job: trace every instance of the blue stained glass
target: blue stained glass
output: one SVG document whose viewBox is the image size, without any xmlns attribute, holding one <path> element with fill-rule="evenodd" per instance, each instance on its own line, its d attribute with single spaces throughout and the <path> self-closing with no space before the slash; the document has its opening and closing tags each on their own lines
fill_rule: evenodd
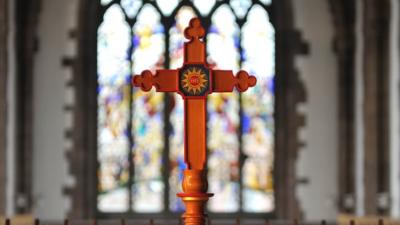
<svg viewBox="0 0 400 225">
<path fill-rule="evenodd" d="M 214 33 L 214 34 L 218 33 L 218 30 L 215 25 L 211 25 L 209 30 L 209 34 Z"/>
<path fill-rule="evenodd" d="M 134 35 L 133 40 L 132 38 L 132 43 L 134 48 L 137 48 L 140 42 L 140 38 L 139 35 Z"/>
<path fill-rule="evenodd" d="M 250 131 L 251 125 L 250 127 L 251 123 L 251 119 L 247 114 L 243 113 L 242 116 L 242 133 L 249 133 Z"/>
<path fill-rule="evenodd" d="M 271 93 L 275 93 L 275 79 L 270 79 L 268 83 L 268 89 Z"/>
</svg>

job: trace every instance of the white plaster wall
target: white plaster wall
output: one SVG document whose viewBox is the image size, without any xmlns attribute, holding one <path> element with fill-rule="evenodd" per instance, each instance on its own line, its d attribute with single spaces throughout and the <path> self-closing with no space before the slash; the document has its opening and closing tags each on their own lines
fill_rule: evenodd
<svg viewBox="0 0 400 225">
<path fill-rule="evenodd" d="M 305 41 L 309 43 L 310 49 L 309 55 L 296 57 L 296 66 L 305 85 L 307 93 L 307 102 L 300 106 L 298 110 L 306 115 L 306 126 L 299 132 L 300 137 L 307 145 L 299 151 L 297 166 L 297 176 L 300 178 L 309 178 L 309 184 L 298 185 L 296 192 L 306 220 L 319 220 L 323 219 L 332 220 L 336 219 L 337 209 L 337 142 L 338 122 L 337 115 L 338 111 L 337 106 L 337 63 L 332 46 L 334 32 L 333 27 L 333 23 L 329 9 L 328 1 L 314 0 L 292 0 L 293 4 L 295 27 L 300 30 Z"/>
<path fill-rule="evenodd" d="M 77 1 L 53 0 L 43 0 L 41 10 L 39 16 L 38 33 L 39 43 L 39 50 L 35 58 L 34 71 L 34 95 L 33 102 L 34 106 L 33 119 L 33 147 L 34 155 L 33 164 L 33 193 L 35 201 L 34 210 L 35 215 L 44 220 L 64 219 L 69 208 L 69 199 L 63 195 L 62 191 L 68 178 L 67 165 L 65 154 L 65 141 L 64 133 L 67 126 L 66 116 L 63 108 L 66 102 L 65 95 L 66 90 L 64 86 L 66 78 L 70 76 L 70 69 L 62 67 L 61 62 L 62 57 L 71 53 L 73 47 L 68 39 L 68 32 L 73 26 L 74 19 L 76 15 L 76 5 Z"/>
</svg>

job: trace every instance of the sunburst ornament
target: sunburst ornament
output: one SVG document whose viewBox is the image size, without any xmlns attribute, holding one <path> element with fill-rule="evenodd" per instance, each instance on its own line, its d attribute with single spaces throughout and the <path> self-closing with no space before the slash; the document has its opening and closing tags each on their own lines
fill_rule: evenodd
<svg viewBox="0 0 400 225">
<path fill-rule="evenodd" d="M 200 66 L 190 66 L 185 68 L 182 72 L 181 81 L 181 86 L 182 88 L 184 93 L 193 96 L 199 96 L 204 94 L 204 93 L 208 88 L 208 81 L 209 83 L 208 75 L 208 71 L 204 68 Z"/>
</svg>

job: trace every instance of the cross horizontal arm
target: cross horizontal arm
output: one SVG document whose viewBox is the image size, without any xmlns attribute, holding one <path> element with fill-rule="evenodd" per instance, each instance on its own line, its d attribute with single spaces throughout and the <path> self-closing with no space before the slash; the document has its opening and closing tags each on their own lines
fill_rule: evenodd
<svg viewBox="0 0 400 225">
<path fill-rule="evenodd" d="M 232 92 L 234 87 L 240 92 L 244 92 L 245 91 L 250 87 L 256 86 L 255 85 L 257 81 L 255 76 L 250 75 L 245 71 L 240 71 L 234 76 L 233 72 L 230 70 L 214 70 L 212 71 L 213 75 L 213 82 L 212 86 L 213 88 L 212 92 Z"/>
<path fill-rule="evenodd" d="M 153 85 L 154 86 L 155 86 L 157 92 L 176 92 L 178 89 L 177 83 L 178 77 L 178 70 L 157 70 L 155 75 L 154 75 L 148 70 L 144 70 L 140 75 L 136 75 L 133 77 L 132 82 L 135 87 L 139 87 L 144 91 L 150 91 Z"/>
</svg>

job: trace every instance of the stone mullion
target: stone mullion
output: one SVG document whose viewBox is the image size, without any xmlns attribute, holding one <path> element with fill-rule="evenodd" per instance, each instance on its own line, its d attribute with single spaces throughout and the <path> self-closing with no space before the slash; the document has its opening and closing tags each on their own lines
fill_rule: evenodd
<svg viewBox="0 0 400 225">
<path fill-rule="evenodd" d="M 16 64 L 19 65 L 16 69 L 16 119 L 16 137 L 15 164 L 18 165 L 15 169 L 16 179 L 15 189 L 16 213 L 31 213 L 33 205 L 32 192 L 33 187 L 32 183 L 33 153 L 33 104 L 33 88 L 34 54 L 39 50 L 39 42 L 37 38 L 36 33 L 39 11 L 39 1 L 37 0 L 26 2 L 22 0 L 15 1 L 16 13 L 15 21 L 16 25 Z"/>
<path fill-rule="evenodd" d="M 363 108 L 364 120 L 364 137 L 365 155 L 364 160 L 365 214 L 376 214 L 381 210 L 378 210 L 378 198 L 383 186 L 388 187 L 380 177 L 387 177 L 385 173 L 389 172 L 384 169 L 387 165 L 382 166 L 382 162 L 386 161 L 388 148 L 387 141 L 387 134 L 388 126 L 386 117 L 388 112 L 387 107 L 387 80 L 388 72 L 385 68 L 387 67 L 387 56 L 388 50 L 386 44 L 388 41 L 388 28 L 384 18 L 387 17 L 389 12 L 384 12 L 388 1 L 366 0 L 364 3 L 364 27 L 363 25 L 364 45 L 363 73 L 364 79 L 364 104 Z"/>
<path fill-rule="evenodd" d="M 389 183 L 390 171 L 389 139 L 389 84 L 389 38 L 390 10 L 389 6 L 390 4 L 388 0 L 383 1 L 379 1 L 378 27 L 377 46 L 379 54 L 379 62 L 377 74 L 379 79 L 378 84 L 378 94 L 377 92 L 378 104 L 377 106 L 378 110 L 378 155 L 377 159 L 378 187 L 378 201 L 377 205 L 379 214 L 383 215 L 388 213 L 390 206 L 389 200 L 390 185 Z"/>
<path fill-rule="evenodd" d="M 354 90 L 355 86 L 355 35 L 355 0 L 330 0 L 331 10 L 333 18 L 335 30 L 334 49 L 337 55 L 338 75 L 338 127 L 338 154 L 339 158 L 338 163 L 338 201 L 339 212 L 354 213 L 355 201 L 355 136 L 354 132 L 355 120 L 355 113 L 354 108 L 355 98 L 355 94 Z"/>
</svg>

